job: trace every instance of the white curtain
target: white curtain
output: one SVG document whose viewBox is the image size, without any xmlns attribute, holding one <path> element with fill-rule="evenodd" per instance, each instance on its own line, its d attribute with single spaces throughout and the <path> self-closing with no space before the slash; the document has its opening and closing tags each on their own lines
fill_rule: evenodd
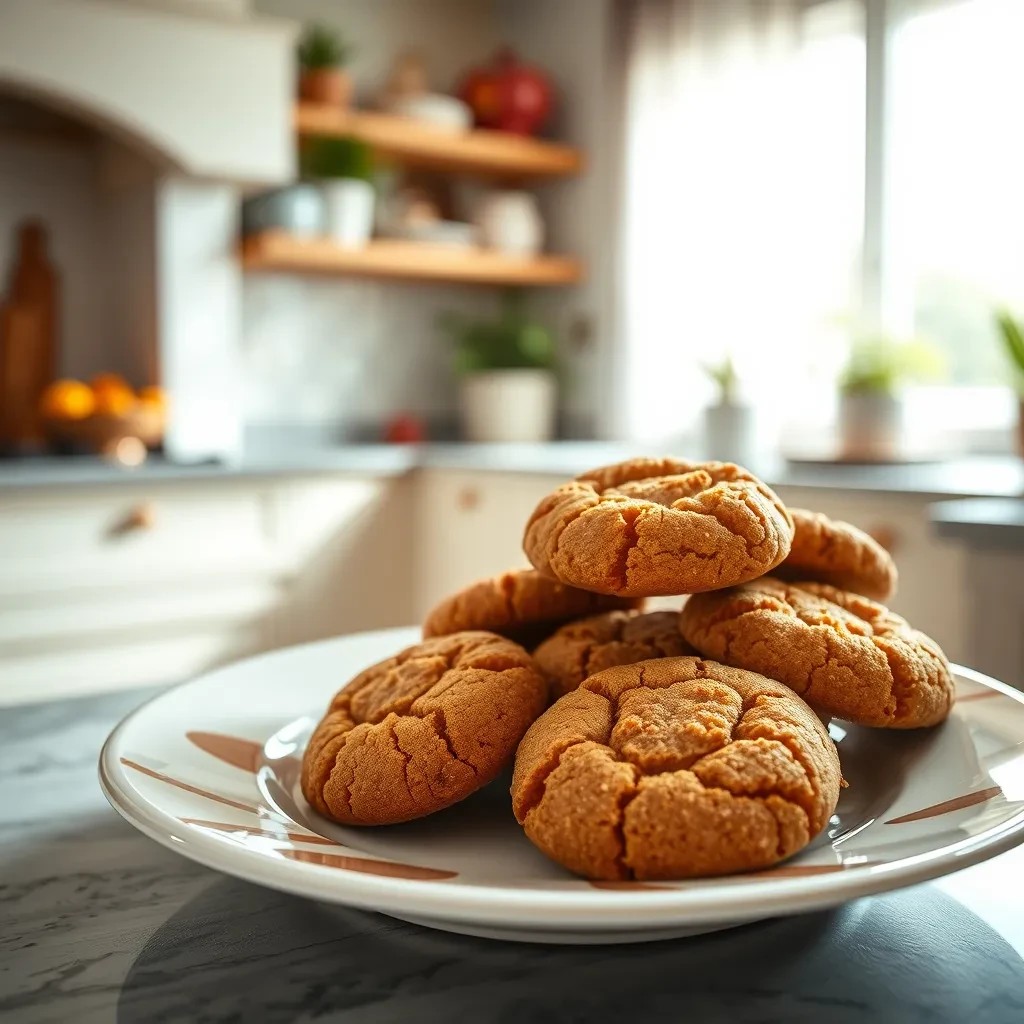
<svg viewBox="0 0 1024 1024">
<path fill-rule="evenodd" d="M 831 2 L 810 7 L 801 0 L 625 0 L 625 139 L 621 260 L 623 353 L 618 370 L 621 391 L 619 433 L 635 438 L 665 438 L 687 432 L 713 393 L 700 366 L 733 355 L 748 393 L 763 406 L 782 408 L 813 399 L 815 375 L 834 371 L 829 339 L 839 331 L 839 318 L 849 312 L 858 276 L 863 180 L 863 40 L 856 23 L 857 4 Z"/>
</svg>

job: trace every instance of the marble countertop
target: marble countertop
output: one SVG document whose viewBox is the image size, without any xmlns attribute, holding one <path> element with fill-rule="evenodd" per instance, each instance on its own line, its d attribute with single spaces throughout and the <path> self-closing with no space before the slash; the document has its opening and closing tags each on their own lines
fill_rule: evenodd
<svg viewBox="0 0 1024 1024">
<path fill-rule="evenodd" d="M 97 458 L 68 458 L 54 457 L 0 461 L 0 492 L 7 488 L 33 488 L 212 480 L 330 474 L 352 474 L 366 476 L 398 476 L 416 468 L 523 473 L 569 477 L 596 466 L 644 454 L 681 454 L 644 445 L 591 441 L 568 441 L 545 444 L 488 445 L 457 443 L 433 443 L 418 445 L 391 445 L 383 444 L 260 446 L 233 463 L 176 464 L 155 456 L 135 470 L 120 469 Z M 945 497 L 1015 497 L 1024 495 L 1024 460 L 1011 456 L 977 456 L 931 462 L 872 465 L 790 461 L 776 457 L 760 459 L 748 466 L 774 487 L 815 487 Z M 686 448 L 686 457 L 700 460 L 701 452 Z"/>
<path fill-rule="evenodd" d="M 0 716 L 0 922 L 0 1020 L 13 1022 L 309 1021 L 384 1022 L 540 1022 L 680 1019 L 741 1022 L 958 1022 L 1012 1024 L 1024 1020 L 1024 848 L 933 883 L 824 912 L 765 922 L 698 938 L 631 946 L 549 947 L 476 940 L 427 930 L 369 913 L 329 908 L 223 876 L 180 858 L 139 834 L 109 809 L 98 788 L 95 766 L 101 742 L 118 719 L 152 692 L 133 692 L 3 710 Z"/>
</svg>

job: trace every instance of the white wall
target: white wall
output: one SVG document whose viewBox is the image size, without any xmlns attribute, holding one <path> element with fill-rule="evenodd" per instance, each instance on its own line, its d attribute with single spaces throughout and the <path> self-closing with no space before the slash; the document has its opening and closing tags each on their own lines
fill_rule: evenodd
<svg viewBox="0 0 1024 1024">
<path fill-rule="evenodd" d="M 386 79 L 394 56 L 403 49 L 415 48 L 423 55 L 430 73 L 431 88 L 448 92 L 468 65 L 486 58 L 498 43 L 499 35 L 491 4 L 488 0 L 252 0 L 253 13 L 278 15 L 304 23 L 319 22 L 340 31 L 355 49 L 351 68 L 360 104 L 366 105 Z"/>
<path fill-rule="evenodd" d="M 551 248 L 579 255 L 588 266 L 588 275 L 582 286 L 544 293 L 537 306 L 561 332 L 568 382 L 563 404 L 572 421 L 605 436 L 611 421 L 607 414 L 614 351 L 617 284 L 615 230 L 619 209 L 616 187 L 619 124 L 613 97 L 612 26 L 612 0 L 494 0 L 501 35 L 525 58 L 550 72 L 558 90 L 558 107 L 549 134 L 584 148 L 588 166 L 584 177 L 546 186 L 540 192 Z"/>
<path fill-rule="evenodd" d="M 247 419 L 253 424 L 361 424 L 404 411 L 447 419 L 455 413 L 455 387 L 450 370 L 449 345 L 436 329 L 438 315 L 448 309 L 481 316 L 497 309 L 494 290 L 285 275 L 247 276 L 243 296 L 243 357 Z M 500 39 L 490 3 L 478 0 L 255 0 L 254 12 L 325 23 L 341 31 L 356 49 L 351 67 L 360 104 L 369 105 L 386 78 L 395 53 L 415 46 L 425 57 L 434 89 L 449 91 L 468 65 L 488 58 Z"/>
</svg>

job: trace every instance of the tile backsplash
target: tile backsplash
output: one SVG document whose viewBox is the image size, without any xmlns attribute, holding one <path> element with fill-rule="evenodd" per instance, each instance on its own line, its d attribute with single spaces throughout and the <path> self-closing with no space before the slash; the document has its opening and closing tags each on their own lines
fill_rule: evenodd
<svg viewBox="0 0 1024 1024">
<path fill-rule="evenodd" d="M 343 430 L 385 420 L 399 412 L 411 412 L 429 419 L 450 418 L 455 410 L 455 381 L 451 369 L 451 343 L 437 325 L 443 311 L 456 310 L 466 316 L 491 316 L 498 311 L 499 296 L 491 289 L 400 284 L 368 280 L 300 278 L 282 275 L 248 277 L 243 290 L 242 358 L 245 417 L 249 425 L 277 424 L 336 425 Z"/>
</svg>

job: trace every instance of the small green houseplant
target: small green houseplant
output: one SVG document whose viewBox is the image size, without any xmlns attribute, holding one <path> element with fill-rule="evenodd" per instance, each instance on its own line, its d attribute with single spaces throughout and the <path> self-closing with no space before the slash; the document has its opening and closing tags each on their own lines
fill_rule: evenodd
<svg viewBox="0 0 1024 1024">
<path fill-rule="evenodd" d="M 364 143 L 352 138 L 324 138 L 316 137 L 307 141 L 300 155 L 300 166 L 304 177 L 318 181 L 323 198 L 325 227 L 328 235 L 341 246 L 355 248 L 364 246 L 371 237 L 374 219 L 375 193 L 371 179 L 373 171 L 372 153 Z"/>
<path fill-rule="evenodd" d="M 937 374 L 941 363 L 935 351 L 925 343 L 917 340 L 899 340 L 880 333 L 861 335 L 854 340 L 839 380 L 839 425 L 840 457 L 852 461 L 886 461 L 898 458 L 902 429 L 901 387 L 908 381 L 926 379 Z"/>
<path fill-rule="evenodd" d="M 1004 309 L 997 314 L 997 324 L 1009 358 L 1014 385 L 1019 401 L 1018 430 L 1018 451 L 1024 457 L 1024 329 L 1015 317 Z"/>
<path fill-rule="evenodd" d="M 527 315 L 521 296 L 510 292 L 504 298 L 501 313 L 496 319 L 470 320 L 450 314 L 442 319 L 441 325 L 454 342 L 453 365 L 459 381 L 463 431 L 467 440 L 478 442 L 539 442 L 550 440 L 554 433 L 557 392 L 555 344 L 550 331 Z"/>
<path fill-rule="evenodd" d="M 303 101 L 346 109 L 351 104 L 352 88 L 351 78 L 345 68 L 351 57 L 351 47 L 340 34 L 321 24 L 313 24 L 307 27 L 300 40 L 297 53 L 299 68 L 299 96 Z"/>
</svg>

